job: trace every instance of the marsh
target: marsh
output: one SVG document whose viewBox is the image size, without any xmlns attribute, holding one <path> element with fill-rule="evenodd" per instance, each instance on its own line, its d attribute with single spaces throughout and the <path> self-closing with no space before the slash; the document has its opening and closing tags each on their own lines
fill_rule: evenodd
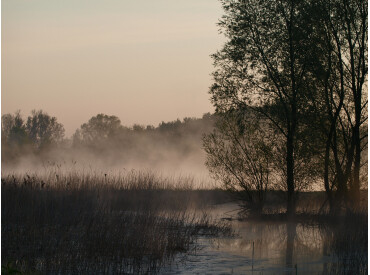
<svg viewBox="0 0 370 275">
<path fill-rule="evenodd" d="M 303 219 L 295 221 L 273 220 L 246 216 L 238 203 L 226 191 L 194 188 L 188 178 L 168 178 L 148 172 L 131 171 L 118 177 L 110 177 L 106 175 L 67 174 L 21 175 L 7 175 L 2 178 L 2 259 L 4 271 L 12 269 L 45 274 L 95 273 L 122 274 L 247 274 L 251 273 L 276 274 L 365 274 L 367 270 L 367 211 L 349 214 L 334 220 L 316 219 Z"/>
</svg>

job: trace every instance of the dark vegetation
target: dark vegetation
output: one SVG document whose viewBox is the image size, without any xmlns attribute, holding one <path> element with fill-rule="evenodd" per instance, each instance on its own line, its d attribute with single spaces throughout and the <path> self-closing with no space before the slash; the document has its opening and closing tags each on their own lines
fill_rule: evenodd
<svg viewBox="0 0 370 275">
<path fill-rule="evenodd" d="M 338 257 L 337 262 L 330 265 L 330 268 L 328 268 L 329 274 L 368 274 L 368 218 L 367 208 L 350 213 L 350 212 L 340 219 L 330 225 L 326 225 L 325 232 L 328 236 L 329 240 L 328 250 L 331 249 Z"/>
<path fill-rule="evenodd" d="M 213 55 L 215 70 L 213 74 L 214 82 L 210 90 L 211 100 L 216 110 L 217 120 L 214 131 L 204 137 L 204 147 L 207 154 L 207 165 L 215 177 L 223 182 L 225 187 L 238 197 L 248 218 L 264 219 L 287 222 L 286 264 L 291 267 L 297 223 L 320 225 L 329 236 L 328 247 L 339 258 L 323 272 L 330 274 L 367 274 L 367 180 L 368 99 L 367 95 L 368 55 L 368 2 L 363 0 L 297 1 L 220 0 L 225 12 L 218 25 L 228 40 L 221 49 Z M 303 201 L 311 196 L 306 191 L 325 190 L 325 195 L 320 198 L 311 197 L 307 204 Z M 284 196 L 285 207 L 275 203 L 271 204 L 279 194 Z"/>
<path fill-rule="evenodd" d="M 57 174 L 53 172 L 47 175 L 26 175 L 22 176 L 12 175 L 2 178 L 2 232 L 2 264 L 4 269 L 47 274 L 128 274 L 157 273 L 163 266 L 171 264 L 175 257 L 184 257 L 196 248 L 197 237 L 201 235 L 211 236 L 228 235 L 233 234 L 227 222 L 215 220 L 207 214 L 206 209 L 212 204 L 225 200 L 225 195 L 219 194 L 199 197 L 198 191 L 191 188 L 191 184 L 185 180 L 178 182 L 148 173 L 132 171 L 120 177 L 86 174 Z"/>
<path fill-rule="evenodd" d="M 263 212 L 267 190 L 283 190 L 286 194 L 286 213 L 293 218 L 295 214 L 300 192 L 321 189 L 326 191 L 325 210 L 334 215 L 342 215 L 343 210 L 354 211 L 359 207 L 361 189 L 367 189 L 367 113 L 368 33 L 368 5 L 366 0 L 294 1 L 221 0 L 225 13 L 219 23 L 220 28 L 227 40 L 222 49 L 213 55 L 215 70 L 213 74 L 214 82 L 210 90 L 211 97 L 218 119 L 215 130 L 204 138 L 204 147 L 207 153 L 207 164 L 213 174 L 225 184 L 226 188 L 240 195 L 247 209 L 256 213 Z"/>
</svg>

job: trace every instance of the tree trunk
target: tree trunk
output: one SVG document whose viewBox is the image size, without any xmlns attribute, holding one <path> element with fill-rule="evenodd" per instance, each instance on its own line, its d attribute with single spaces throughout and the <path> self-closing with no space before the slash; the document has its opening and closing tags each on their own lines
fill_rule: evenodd
<svg viewBox="0 0 370 275">
<path fill-rule="evenodd" d="M 287 212 L 288 216 L 293 216 L 295 213 L 295 197 L 294 190 L 295 192 L 294 179 L 294 149 L 293 136 L 292 131 L 288 131 L 287 144 L 287 155 L 286 157 L 287 165 Z"/>
<path fill-rule="evenodd" d="M 357 109 L 356 110 L 356 123 L 354 128 L 353 131 L 355 147 L 355 156 L 354 161 L 353 176 L 353 180 L 351 188 L 351 199 L 355 207 L 357 206 L 360 200 L 360 176 L 361 154 L 361 146 L 360 133 L 359 129 L 361 114 L 357 111 L 361 111 Z M 361 103 L 359 104 L 355 104 L 357 105 L 361 105 Z"/>
<path fill-rule="evenodd" d="M 326 143 L 325 153 L 324 172 L 324 182 L 325 190 L 329 204 L 329 208 L 331 212 L 332 211 L 334 207 L 333 202 L 333 192 L 330 187 L 329 180 L 329 169 L 330 145 L 330 141 L 331 137 L 329 137 Z"/>
</svg>

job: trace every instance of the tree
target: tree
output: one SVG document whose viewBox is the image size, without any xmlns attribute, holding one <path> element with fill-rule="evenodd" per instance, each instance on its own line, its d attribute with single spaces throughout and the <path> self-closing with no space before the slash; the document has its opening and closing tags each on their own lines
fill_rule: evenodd
<svg viewBox="0 0 370 275">
<path fill-rule="evenodd" d="M 90 119 L 88 122 L 81 125 L 80 129 L 77 130 L 73 136 L 74 144 L 78 143 L 82 143 L 86 144 L 95 145 L 99 144 L 99 143 L 115 136 L 119 131 L 123 129 L 121 122 L 118 117 L 114 116 L 110 116 L 103 114 L 98 114 Z"/>
<path fill-rule="evenodd" d="M 359 201 L 361 170 L 367 162 L 362 153 L 367 150 L 367 95 L 364 91 L 367 86 L 367 30 L 367 1 L 357 0 L 303 1 L 287 0 L 281 1 L 233 0 L 222 1 L 226 14 L 219 23 L 229 40 L 222 49 L 213 56 L 217 70 L 213 73 L 215 82 L 210 91 L 217 112 L 224 112 L 242 104 L 249 106 L 262 114 L 271 122 L 284 138 L 286 146 L 284 153 L 286 188 L 288 192 L 287 213 L 294 213 L 295 201 L 295 191 L 302 182 L 308 182 L 310 169 L 315 177 L 310 181 L 314 182 L 318 172 L 323 175 L 325 189 L 332 206 L 334 190 L 337 201 Z M 302 167 L 307 171 L 302 174 Z"/>
<path fill-rule="evenodd" d="M 278 1 L 265 1 L 251 0 L 239 1 L 235 0 L 229 1 L 222 0 L 223 7 L 226 13 L 219 24 L 228 39 L 222 50 L 213 55 L 214 64 L 217 69 L 213 74 L 215 82 L 210 91 L 217 112 L 225 112 L 241 104 L 250 106 L 264 115 L 284 138 L 285 142 L 285 161 L 287 200 L 287 214 L 295 214 L 295 193 L 297 184 L 295 174 L 296 166 L 297 139 L 300 129 L 300 120 L 304 113 L 306 102 L 307 89 L 306 85 L 307 74 L 306 67 L 312 62 L 310 36 L 312 29 L 312 19 L 310 7 L 307 1 L 296 1 L 292 0 Z M 262 108 L 270 105 L 280 107 L 278 112 L 268 112 L 269 108 Z"/>
<path fill-rule="evenodd" d="M 337 176 L 337 187 L 341 193 L 345 196 L 348 189 L 352 190 L 353 201 L 359 201 L 360 181 L 361 153 L 367 145 L 364 141 L 367 136 L 367 133 L 361 136 L 361 132 L 364 133 L 363 128 L 367 128 L 367 96 L 364 90 L 364 85 L 367 80 L 367 73 L 368 69 L 367 60 L 367 38 L 368 27 L 367 23 L 368 11 L 367 1 L 354 0 L 350 1 L 336 1 L 330 1 L 325 5 L 328 15 L 326 24 L 328 27 L 328 39 L 332 41 L 332 56 L 333 62 L 331 62 L 332 70 L 330 74 L 338 74 L 338 79 L 331 88 L 331 91 L 339 91 L 339 106 L 337 103 L 334 108 L 338 116 L 338 123 L 341 130 L 346 161 L 343 166 L 343 161 L 339 158 L 335 144 L 337 136 L 336 130 L 333 134 L 332 148 Z M 333 104 L 328 105 L 328 111 L 335 114 L 333 110 Z"/>
<path fill-rule="evenodd" d="M 33 110 L 27 120 L 26 126 L 26 130 L 29 138 L 38 149 L 41 149 L 50 145 L 59 143 L 63 140 L 65 131 L 63 125 L 57 122 L 57 117 L 52 117 L 40 110 L 39 111 Z"/>
<path fill-rule="evenodd" d="M 2 161 L 8 162 L 15 159 L 22 153 L 28 152 L 29 147 L 30 143 L 26 129 L 24 121 L 19 110 L 13 114 L 6 114 L 2 115 L 1 135 L 2 155 Z"/>
<path fill-rule="evenodd" d="M 242 207 L 255 213 L 261 213 L 265 200 L 267 190 L 274 185 L 270 183 L 274 180 L 271 176 L 272 172 L 271 157 L 271 149 L 267 132 L 268 126 L 263 124 L 258 118 L 255 113 L 244 108 L 230 110 L 226 113 L 218 115 L 218 120 L 212 133 L 204 136 L 203 141 L 203 146 L 207 154 L 207 159 L 206 164 L 216 179 L 223 182 L 227 190 L 231 191 L 239 197 L 243 203 Z"/>
<path fill-rule="evenodd" d="M 1 131 L 2 137 L 2 144 L 6 146 L 6 145 L 15 146 L 21 146 L 27 143 L 28 139 L 26 129 L 23 118 L 22 117 L 19 110 L 14 115 L 10 114 L 6 114 L 2 115 L 2 133 Z"/>
<path fill-rule="evenodd" d="M 324 184 L 331 209 L 336 208 L 335 201 L 339 204 L 347 201 L 358 202 L 360 190 L 360 171 L 363 164 L 362 152 L 367 150 L 367 95 L 364 88 L 367 84 L 367 1 L 352 0 L 352 1 L 333 0 L 329 1 L 317 1 L 316 6 L 316 11 L 313 15 L 316 23 L 312 46 L 315 50 L 315 63 L 308 69 L 311 74 L 311 92 L 308 104 L 313 114 L 307 126 L 311 128 L 318 126 L 318 132 L 324 142 L 322 146 L 323 150 Z"/>
</svg>

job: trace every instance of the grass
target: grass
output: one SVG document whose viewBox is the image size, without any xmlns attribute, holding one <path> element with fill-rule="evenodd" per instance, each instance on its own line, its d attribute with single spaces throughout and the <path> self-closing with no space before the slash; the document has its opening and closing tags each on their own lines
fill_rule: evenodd
<svg viewBox="0 0 370 275">
<path fill-rule="evenodd" d="M 57 173 L 53 171 L 42 175 L 8 175 L 2 177 L 2 253 L 1 257 L 4 268 L 8 266 L 17 271 L 30 273 L 55 274 L 96 274 L 100 273 L 119 274 L 135 274 L 158 273 L 162 267 L 172 263 L 176 255 L 184 255 L 196 247 L 197 237 L 201 235 L 228 235 L 232 234 L 230 225 L 224 221 L 215 221 L 206 212 L 206 206 L 218 200 L 211 196 L 206 200 L 200 200 L 193 194 L 198 194 L 201 190 L 192 190 L 192 178 L 165 178 L 146 172 L 133 171 L 120 175 L 72 173 Z"/>
</svg>

